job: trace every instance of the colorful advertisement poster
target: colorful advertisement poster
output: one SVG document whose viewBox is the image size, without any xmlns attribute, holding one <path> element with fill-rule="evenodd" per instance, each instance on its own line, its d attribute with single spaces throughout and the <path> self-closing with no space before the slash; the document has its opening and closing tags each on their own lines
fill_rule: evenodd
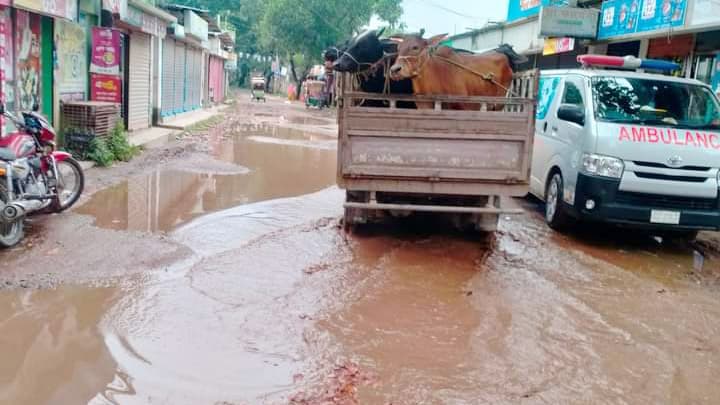
<svg viewBox="0 0 720 405">
<path fill-rule="evenodd" d="M 544 57 L 545 56 L 568 52 L 574 50 L 575 46 L 575 38 L 565 37 L 559 38 L 549 38 L 545 39 L 543 53 Z"/>
<path fill-rule="evenodd" d="M 91 101 L 100 101 L 117 103 L 121 103 L 122 97 L 122 89 L 120 77 L 111 75 L 95 74 L 91 74 Z"/>
<path fill-rule="evenodd" d="M 633 33 L 637 30 L 638 19 L 640 12 L 641 0 L 610 0 L 603 2 L 600 18 L 600 22 L 598 34 L 598 39 L 603 39 Z"/>
<path fill-rule="evenodd" d="M 78 0 L 14 0 L 14 7 L 38 12 L 44 14 L 66 18 L 73 21 L 76 21 L 78 12 L 77 8 Z"/>
<path fill-rule="evenodd" d="M 8 100 L 13 101 L 12 64 L 12 60 L 11 53 L 12 49 L 11 30 L 12 24 L 10 14 L 10 8 L 4 7 L 0 7 L 0 102 L 9 110 L 13 109 L 13 103 L 8 103 Z M 6 126 L 7 120 L 2 116 L 0 116 L 0 137 L 8 133 Z"/>
<path fill-rule="evenodd" d="M 60 20 L 57 20 L 55 24 L 55 43 L 57 51 L 56 73 L 55 77 L 59 95 L 61 100 L 66 101 L 84 100 L 86 91 L 87 73 L 86 35 L 83 27 L 74 23 Z"/>
<path fill-rule="evenodd" d="M 603 39 L 630 34 L 670 28 L 684 25 L 687 8 L 687 0 L 605 0 L 602 5 L 598 35 L 598 39 Z"/>
<path fill-rule="evenodd" d="M 121 37 L 119 32 L 110 28 L 92 27 L 92 46 L 90 72 L 102 74 L 116 75 L 120 75 L 120 47 Z"/>
<path fill-rule="evenodd" d="M 17 10 L 16 15 L 15 50 L 16 54 L 16 85 L 17 89 L 16 96 L 16 108 L 19 110 L 31 110 L 34 105 L 41 105 L 40 82 L 41 63 L 40 60 L 40 16 L 35 14 L 31 14 L 25 11 Z"/>
<path fill-rule="evenodd" d="M 671 27 L 676 27 L 684 25 L 687 6 L 687 0 L 643 0 L 643 3 L 638 24 L 638 31 L 642 32 Z"/>
</svg>

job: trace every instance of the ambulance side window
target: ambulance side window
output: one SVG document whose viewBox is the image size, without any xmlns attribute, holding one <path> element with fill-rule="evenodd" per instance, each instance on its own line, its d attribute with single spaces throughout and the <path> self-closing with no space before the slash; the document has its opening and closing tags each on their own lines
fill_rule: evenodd
<svg viewBox="0 0 720 405">
<path fill-rule="evenodd" d="M 569 104 L 576 105 L 580 107 L 584 108 L 584 103 L 582 95 L 580 90 L 576 84 L 568 80 L 566 82 L 563 96 L 562 100 L 562 104 Z"/>
</svg>

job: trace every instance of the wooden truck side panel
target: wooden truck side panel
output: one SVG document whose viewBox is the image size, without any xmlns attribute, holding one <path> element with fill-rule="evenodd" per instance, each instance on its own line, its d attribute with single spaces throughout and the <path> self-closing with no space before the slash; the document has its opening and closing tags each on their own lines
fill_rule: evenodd
<svg viewBox="0 0 720 405">
<path fill-rule="evenodd" d="M 528 193 L 536 106 L 537 72 L 517 76 L 511 97 L 406 96 L 393 96 L 343 91 L 339 114 L 338 185 L 348 190 L 397 192 L 418 194 L 520 196 Z M 435 109 L 415 109 L 397 108 L 398 101 L 431 102 Z M 446 108 L 453 103 L 475 104 L 478 110 L 455 110 Z M 389 107 L 363 107 L 362 102 L 369 100 L 383 100 Z"/>
</svg>

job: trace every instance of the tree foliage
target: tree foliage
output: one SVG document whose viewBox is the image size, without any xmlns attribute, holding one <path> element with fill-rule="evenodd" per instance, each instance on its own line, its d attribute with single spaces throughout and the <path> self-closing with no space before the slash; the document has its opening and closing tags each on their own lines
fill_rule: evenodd
<svg viewBox="0 0 720 405">
<path fill-rule="evenodd" d="M 209 10 L 211 14 L 218 15 L 234 27 L 237 35 L 236 51 L 251 54 L 280 55 L 286 62 L 290 62 L 293 55 L 302 55 L 306 64 L 318 63 L 323 49 L 348 39 L 370 23 L 372 17 L 376 16 L 387 23 L 390 28 L 398 28 L 402 13 L 401 0 L 176 0 L 176 3 Z"/>
</svg>

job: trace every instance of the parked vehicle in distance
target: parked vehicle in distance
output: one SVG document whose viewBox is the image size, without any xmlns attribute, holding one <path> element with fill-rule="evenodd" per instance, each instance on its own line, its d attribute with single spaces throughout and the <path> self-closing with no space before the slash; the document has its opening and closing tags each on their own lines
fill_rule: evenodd
<svg viewBox="0 0 720 405">
<path fill-rule="evenodd" d="M 20 112 L 20 118 L 4 110 L 4 106 L 0 105 L 0 113 L 9 120 L 16 129 L 0 139 L 0 247 L 12 247 L 21 241 L 24 235 L 24 220 L 27 215 L 46 209 L 50 212 L 60 212 L 69 208 L 78 201 L 84 187 L 84 176 L 81 166 L 69 153 L 56 150 L 55 143 L 56 133 L 47 119 L 37 112 L 37 107 L 32 111 Z"/>
<path fill-rule="evenodd" d="M 265 92 L 266 84 L 265 78 L 262 76 L 255 76 L 251 78 L 251 99 L 255 101 L 261 101 L 265 102 L 266 100 Z"/>
<path fill-rule="evenodd" d="M 720 160 L 720 103 L 709 87 L 699 81 L 662 75 L 631 71 L 584 68 L 569 70 L 544 71 L 541 75 L 531 178 L 531 193 L 546 202 L 545 217 L 548 224 L 555 229 L 566 228 L 577 220 L 601 221 L 625 226 L 665 231 L 692 238 L 701 230 L 720 230 L 719 176 Z M 638 68 L 642 62 L 652 66 L 664 66 L 632 58 L 602 57 L 612 62 L 630 61 Z"/>
</svg>

